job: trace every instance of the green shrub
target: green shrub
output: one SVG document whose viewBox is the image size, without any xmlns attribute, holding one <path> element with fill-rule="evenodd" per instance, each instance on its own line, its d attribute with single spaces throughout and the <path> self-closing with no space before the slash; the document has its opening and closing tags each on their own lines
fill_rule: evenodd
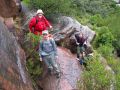
<svg viewBox="0 0 120 90">
<path fill-rule="evenodd" d="M 116 85 L 115 89 L 118 90 L 120 89 L 120 71 L 116 76 L 116 82 L 115 87 Z M 120 68 L 120 67 L 119 66 L 119 68 Z"/>
<path fill-rule="evenodd" d="M 42 65 L 39 60 L 39 55 L 38 58 L 32 58 L 28 59 L 27 64 L 26 62 L 27 69 L 28 67 L 28 72 L 29 72 L 32 78 L 33 80 L 34 78 L 34 80 L 39 78 L 41 75 L 43 71 L 42 66 Z"/>
<path fill-rule="evenodd" d="M 120 8 L 118 9 L 117 9 L 115 13 L 112 15 L 111 16 L 110 20 L 111 18 L 111 20 L 108 26 L 110 29 L 112 33 L 116 39 L 113 44 L 114 47 L 118 50 L 120 50 Z"/>
<path fill-rule="evenodd" d="M 49 17 L 59 15 L 63 14 L 61 15 L 76 16 L 85 16 L 86 13 L 87 15 L 87 13 L 95 15 L 95 14 L 99 14 L 103 16 L 106 16 L 113 12 L 115 7 L 116 7 L 115 2 L 114 4 L 113 0 L 97 0 L 99 1 L 94 0 L 90 1 L 92 0 L 48 0 L 50 1 L 46 0 L 26 0 L 24 1 L 26 4 L 27 2 L 30 7 L 35 9 L 39 9 L 39 8 L 43 10 L 46 16 Z"/>
<path fill-rule="evenodd" d="M 95 44 L 96 47 L 100 47 L 100 45 L 109 45 L 107 44 L 112 45 L 113 41 L 115 40 L 114 37 L 110 31 L 108 27 L 102 27 L 100 28 L 99 28 L 97 32 L 98 32 L 96 39 L 94 44 Z"/>
<path fill-rule="evenodd" d="M 116 7 L 115 2 L 112 0 L 73 0 L 73 5 L 74 3 L 77 7 L 80 13 L 83 13 L 83 16 L 85 12 L 86 14 L 86 12 L 94 15 L 95 14 L 99 14 L 103 16 L 106 16 L 113 12 L 115 7 Z"/>
<path fill-rule="evenodd" d="M 60 14 L 66 14 L 64 15 L 68 14 L 66 15 L 72 14 L 72 10 L 74 13 L 74 9 L 73 11 L 71 7 L 72 3 L 71 5 L 71 0 L 48 0 L 50 1 L 46 0 L 31 0 L 29 1 L 29 5 L 31 8 L 38 9 L 42 9 L 47 16 L 53 14 L 57 14 L 55 15 Z"/>
<path fill-rule="evenodd" d="M 91 16 L 90 21 L 91 24 L 94 25 L 99 26 L 97 27 L 104 26 L 104 20 L 101 16 L 100 14 L 95 14 L 97 15 Z"/>
<path fill-rule="evenodd" d="M 26 64 L 28 71 L 29 72 L 32 79 L 34 80 L 38 78 L 38 76 L 39 78 L 42 73 L 42 69 L 43 71 L 42 66 L 42 64 L 39 59 L 40 59 L 38 52 L 38 51 L 35 50 L 39 47 L 39 41 L 40 41 L 42 37 L 41 36 L 37 36 L 32 33 L 29 32 L 25 37 L 24 46 L 25 47 L 23 47 L 26 52 L 26 57 L 27 61 Z"/>
<path fill-rule="evenodd" d="M 109 45 L 101 45 L 97 50 L 101 55 L 107 59 L 110 57 L 113 57 L 113 53 L 114 49 L 113 46 Z"/>
<path fill-rule="evenodd" d="M 100 61 L 99 59 L 101 58 L 99 56 L 95 56 L 92 61 L 88 61 L 87 64 L 89 65 L 86 67 L 90 69 L 88 71 L 84 71 L 82 74 L 81 80 L 78 82 L 78 86 L 80 90 L 109 90 L 110 88 L 110 86 L 112 78 L 112 74 L 108 71 L 106 71 L 104 66 L 103 65 Z"/>
<path fill-rule="evenodd" d="M 34 35 L 34 34 L 29 32 L 26 36 L 26 41 L 30 41 L 32 45 L 31 48 L 33 48 L 38 45 L 40 41 L 42 38 L 41 36 Z"/>
<path fill-rule="evenodd" d="M 115 81 L 114 82 L 114 86 L 115 90 L 119 90 L 120 88 L 120 60 L 119 62 L 120 59 L 113 57 L 107 57 L 107 59 L 106 59 L 108 64 L 112 69 L 114 73 L 114 77 Z"/>
</svg>

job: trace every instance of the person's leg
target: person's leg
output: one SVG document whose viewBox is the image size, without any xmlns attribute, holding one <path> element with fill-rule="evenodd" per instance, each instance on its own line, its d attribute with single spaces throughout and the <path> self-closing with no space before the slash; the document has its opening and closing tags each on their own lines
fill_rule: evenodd
<svg viewBox="0 0 120 90">
<path fill-rule="evenodd" d="M 81 58 L 80 57 L 80 48 L 81 47 L 77 46 L 77 59 Z"/>
<path fill-rule="evenodd" d="M 84 46 L 80 46 L 80 53 L 85 52 L 85 50 Z"/>
<path fill-rule="evenodd" d="M 83 46 L 80 46 L 80 64 L 83 65 L 85 53 L 85 50 Z"/>
<path fill-rule="evenodd" d="M 51 75 L 51 71 L 53 70 L 53 68 L 51 64 L 49 56 L 45 56 L 44 58 L 43 56 L 43 61 L 47 67 L 48 69 L 48 71 Z"/>
<path fill-rule="evenodd" d="M 58 79 L 60 76 L 60 70 L 56 61 L 55 58 L 54 54 L 51 54 L 51 57 L 50 62 L 54 69 L 57 76 Z"/>
<path fill-rule="evenodd" d="M 85 53 L 85 49 L 84 46 L 80 46 L 80 51 L 81 57 L 79 58 L 83 58 Z"/>
</svg>

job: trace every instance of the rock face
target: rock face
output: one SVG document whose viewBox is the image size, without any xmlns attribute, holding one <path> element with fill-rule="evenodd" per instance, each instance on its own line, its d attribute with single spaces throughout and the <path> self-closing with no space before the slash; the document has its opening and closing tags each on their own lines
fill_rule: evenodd
<svg viewBox="0 0 120 90">
<path fill-rule="evenodd" d="M 54 34 L 54 38 L 58 44 L 59 45 L 61 45 L 68 48 L 69 49 L 73 52 L 77 51 L 76 50 L 76 46 L 75 43 L 74 34 L 78 33 L 76 34 L 79 34 L 81 32 L 83 33 L 85 37 L 88 37 L 87 41 L 87 45 L 90 46 L 91 46 L 90 43 L 93 39 L 95 36 L 95 32 L 91 30 L 88 26 L 84 26 L 82 25 L 76 20 L 70 17 L 62 16 L 64 17 L 59 18 L 60 21 L 59 22 L 55 30 L 56 30 Z"/>
<path fill-rule="evenodd" d="M 7 29 L 12 29 L 14 27 L 14 23 L 13 18 L 17 16 L 22 8 L 21 5 L 21 0 L 0 0 L 0 20 L 5 23 L 5 25 L 9 28 Z"/>
<path fill-rule="evenodd" d="M 82 71 L 80 65 L 78 61 L 76 61 L 76 56 L 73 55 L 69 50 L 62 48 L 59 47 L 58 50 L 58 58 L 60 58 L 56 61 L 59 63 L 60 67 L 62 73 L 60 78 L 58 80 L 54 75 L 50 76 L 47 72 L 47 71 L 46 67 L 43 74 L 43 77 L 39 80 L 37 82 L 39 86 L 43 88 L 43 90 L 77 90 L 77 80 L 79 80 Z M 75 45 L 74 34 L 77 33 L 83 32 L 86 37 L 89 36 L 88 39 L 88 43 L 87 43 L 90 47 L 90 42 L 91 42 L 95 35 L 95 32 L 91 30 L 91 29 L 86 26 L 81 25 L 80 23 L 70 17 L 64 17 L 66 16 L 59 18 L 60 22 L 59 20 L 58 26 L 57 24 L 56 27 L 52 33 L 54 38 L 58 45 L 60 45 L 66 47 L 72 51 L 73 52 L 77 51 L 75 50 L 76 46 Z M 29 19 L 34 15 L 29 13 L 29 15 L 26 13 L 25 12 L 26 19 L 23 27 L 26 29 L 27 25 L 28 25 Z"/>
<path fill-rule="evenodd" d="M 44 76 L 45 76 L 43 79 L 38 82 L 43 89 L 44 90 L 77 90 L 77 82 L 80 78 L 81 73 L 82 71 L 80 65 L 76 59 L 74 58 L 76 58 L 75 55 L 74 55 L 67 49 L 59 47 L 58 50 L 58 57 L 59 59 L 57 61 L 59 65 L 61 72 L 61 76 L 58 80 L 54 75 L 50 75 L 45 72 L 44 71 Z M 47 70 L 43 70 L 45 71 Z"/>
<path fill-rule="evenodd" d="M 21 7 L 20 0 L 0 0 L 0 16 L 7 18 L 15 16 L 19 11 L 20 7 Z"/>
<path fill-rule="evenodd" d="M 0 90 L 33 90 L 32 85 L 27 73 L 25 66 L 25 54 L 23 50 L 21 49 L 12 33 L 10 33 L 6 26 L 0 21 Z"/>
</svg>

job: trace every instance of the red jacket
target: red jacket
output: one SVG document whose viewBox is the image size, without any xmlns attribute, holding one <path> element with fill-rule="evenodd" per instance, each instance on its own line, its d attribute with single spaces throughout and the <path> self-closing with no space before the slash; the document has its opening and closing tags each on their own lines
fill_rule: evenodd
<svg viewBox="0 0 120 90">
<path fill-rule="evenodd" d="M 43 30 L 46 30 L 48 26 L 49 28 L 51 25 L 50 24 L 44 16 L 43 15 L 40 19 L 38 16 L 36 16 L 34 17 L 30 20 L 29 25 L 30 31 L 36 35 L 40 34 L 41 35 Z M 36 21 L 37 19 L 37 23 Z"/>
</svg>

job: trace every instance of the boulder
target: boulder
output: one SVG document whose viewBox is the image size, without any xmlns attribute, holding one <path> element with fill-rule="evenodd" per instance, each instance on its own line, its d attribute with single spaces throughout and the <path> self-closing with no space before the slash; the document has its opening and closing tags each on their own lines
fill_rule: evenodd
<svg viewBox="0 0 120 90">
<path fill-rule="evenodd" d="M 0 0 L 0 16 L 7 18 L 11 17 L 16 16 L 19 11 L 19 10 L 21 7 L 21 5 L 20 0 Z"/>
<path fill-rule="evenodd" d="M 1 10 L 0 15 L 0 19 L 7 27 L 10 31 L 14 28 L 14 22 L 13 18 L 17 18 L 16 17 L 19 13 L 20 9 L 22 8 L 21 5 L 21 0 L 0 0 L 0 12 Z"/>
<path fill-rule="evenodd" d="M 60 78 L 56 78 L 54 74 L 51 75 L 47 73 L 47 70 L 45 69 L 43 74 L 43 78 L 38 81 L 38 85 L 44 89 L 42 90 L 78 90 L 77 83 L 80 78 L 80 76 L 82 73 L 82 71 L 79 63 L 76 59 L 76 56 L 71 53 L 70 50 L 60 47 L 57 48 L 58 52 L 58 57 L 57 62 L 60 68 L 61 73 L 61 77 Z"/>
<path fill-rule="evenodd" d="M 31 79 L 30 79 L 25 66 L 26 59 L 24 51 L 21 49 L 15 38 L 11 32 L 9 32 L 9 31 L 5 25 L 0 20 L 0 90 L 33 90 L 32 83 L 31 84 Z"/>
<path fill-rule="evenodd" d="M 90 44 L 94 38 L 95 36 L 95 32 L 92 30 L 87 26 L 82 25 L 76 20 L 70 17 L 63 16 L 58 19 L 59 21 L 58 20 L 59 24 L 58 22 L 59 25 L 55 25 L 57 26 L 54 30 L 53 34 L 54 38 L 58 45 L 61 45 L 69 49 L 73 52 L 77 51 L 76 50 L 75 39 L 74 35 L 77 33 L 78 35 L 81 31 L 85 37 L 89 37 L 87 39 L 87 45 L 90 46 L 91 46 Z"/>
</svg>

